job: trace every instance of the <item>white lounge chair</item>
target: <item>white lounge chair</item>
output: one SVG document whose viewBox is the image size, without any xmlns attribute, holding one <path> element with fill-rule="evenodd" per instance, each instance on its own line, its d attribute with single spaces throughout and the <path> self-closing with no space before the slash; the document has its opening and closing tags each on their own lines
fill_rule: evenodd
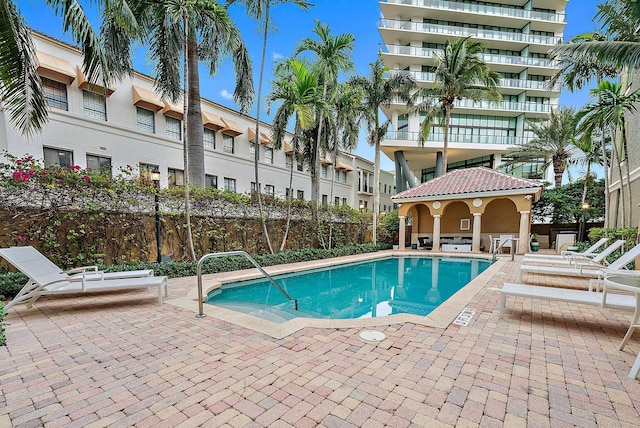
<svg viewBox="0 0 640 428">
<path fill-rule="evenodd" d="M 525 259 L 552 259 L 563 260 L 568 258 L 566 257 L 576 256 L 591 257 L 596 255 L 595 251 L 604 245 L 608 242 L 609 238 L 602 238 L 594 244 L 583 252 L 578 252 L 565 250 L 561 251 L 561 254 L 550 254 L 528 253 L 524 255 Z"/>
<path fill-rule="evenodd" d="M 523 273 L 527 272 L 556 275 L 569 276 L 577 276 L 597 279 L 602 277 L 602 271 L 606 269 L 606 271 L 617 271 L 626 269 L 627 265 L 634 261 L 636 257 L 640 256 L 640 243 L 624 254 L 608 266 L 600 265 L 594 263 L 595 259 L 589 263 L 580 263 L 575 267 L 570 267 L 534 265 L 522 265 L 518 274 L 518 281 L 522 280 Z M 593 287 L 590 283 L 590 289 Z"/>
<path fill-rule="evenodd" d="M 606 258 L 611 254 L 623 246 L 627 242 L 624 240 L 618 240 L 600 252 L 588 254 L 581 253 L 567 254 L 564 256 L 553 257 L 551 254 L 548 258 L 542 257 L 532 257 L 526 254 L 523 258 L 523 264 L 534 264 L 557 265 L 568 267 L 577 267 L 577 265 L 581 263 L 588 266 L 592 265 L 596 268 L 601 268 L 606 262 Z"/>
<path fill-rule="evenodd" d="M 552 287 L 512 283 L 505 283 L 501 289 L 500 312 L 501 319 L 504 314 L 505 304 L 507 296 L 516 296 L 547 300 L 559 301 L 608 307 L 636 308 L 636 297 L 626 294 L 604 293 L 580 290 L 567 289 Z"/>
<path fill-rule="evenodd" d="M 158 302 L 162 305 L 162 287 L 167 296 L 167 278 L 154 276 L 152 270 L 144 270 L 108 273 L 98 271 L 92 267 L 87 267 L 75 269 L 69 272 L 64 272 L 58 267 L 32 247 L 12 247 L 0 249 L 0 255 L 29 278 L 27 282 L 13 300 L 4 307 L 8 309 L 16 304 L 26 302 L 29 308 L 39 297 L 47 295 L 81 293 L 95 291 L 114 291 L 127 289 L 158 287 Z"/>
</svg>

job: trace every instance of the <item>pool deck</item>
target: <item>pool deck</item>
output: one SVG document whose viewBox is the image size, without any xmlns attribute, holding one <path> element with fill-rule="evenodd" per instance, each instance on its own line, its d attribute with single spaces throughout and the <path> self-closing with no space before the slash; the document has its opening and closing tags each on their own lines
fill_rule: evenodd
<svg viewBox="0 0 640 428">
<path fill-rule="evenodd" d="M 443 318 L 421 323 L 399 320 L 390 325 L 325 327 L 303 326 L 278 338 L 212 314 L 202 319 L 196 318 L 193 303 L 194 277 L 169 280 L 169 300 L 157 307 L 154 293 L 139 291 L 41 299 L 34 308 L 15 307 L 8 318 L 7 347 L 0 347 L 0 427 L 101 427 L 105 426 L 174 427 L 353 427 L 466 426 L 551 427 L 577 426 L 636 427 L 640 425 L 640 381 L 627 378 L 640 347 L 640 333 L 636 333 L 623 352 L 616 350 L 632 319 L 633 311 L 521 298 L 508 297 L 505 318 L 499 319 L 499 293 L 492 289 L 515 281 L 521 258 L 512 261 L 501 257 L 501 265 L 469 295 L 458 296 L 460 301 Z M 531 274 L 525 279 L 534 284 L 587 289 L 588 280 Z M 446 321 L 458 315 L 457 307 L 470 307 L 477 311 L 466 327 Z M 377 344 L 363 342 L 358 333 L 368 328 L 383 332 L 387 339 Z"/>
</svg>

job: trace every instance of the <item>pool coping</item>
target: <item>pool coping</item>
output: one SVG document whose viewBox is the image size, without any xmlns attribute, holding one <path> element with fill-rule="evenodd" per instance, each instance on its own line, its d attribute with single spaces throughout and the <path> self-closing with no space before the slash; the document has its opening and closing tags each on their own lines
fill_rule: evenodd
<svg viewBox="0 0 640 428">
<path fill-rule="evenodd" d="M 212 305 L 204 304 L 204 314 L 209 317 L 234 324 L 279 339 L 286 337 L 304 328 L 359 328 L 385 326 L 404 323 L 410 323 L 437 328 L 445 328 L 450 325 L 476 295 L 502 267 L 509 260 L 499 257 L 495 262 L 468 284 L 448 299 L 427 316 L 407 314 L 398 314 L 375 318 L 347 319 L 329 319 L 295 318 L 282 323 L 277 323 L 232 310 Z M 441 253 L 386 250 L 381 251 L 329 259 L 264 267 L 267 274 L 274 275 L 295 272 L 310 269 L 371 260 L 392 256 L 418 257 L 435 256 L 462 258 L 476 258 L 491 259 L 491 255 L 474 253 Z M 202 276 L 203 289 L 205 298 L 208 292 L 224 283 L 258 278 L 263 275 L 256 269 L 211 274 Z M 189 310 L 197 314 L 199 311 L 197 285 L 185 297 L 167 300 L 166 303 Z M 194 279 L 194 285 L 198 282 Z"/>
</svg>

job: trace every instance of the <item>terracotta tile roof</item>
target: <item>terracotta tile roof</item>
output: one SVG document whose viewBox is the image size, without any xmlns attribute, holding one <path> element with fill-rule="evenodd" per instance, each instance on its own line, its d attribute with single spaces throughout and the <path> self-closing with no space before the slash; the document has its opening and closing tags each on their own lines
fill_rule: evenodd
<svg viewBox="0 0 640 428">
<path fill-rule="evenodd" d="M 392 197 L 394 200 L 398 199 L 402 199 L 437 196 L 489 192 L 495 192 L 520 189 L 525 190 L 529 189 L 536 190 L 543 186 L 536 182 L 520 178 L 484 167 L 469 168 L 454 170 L 419 185 L 415 187 L 404 191 Z"/>
</svg>

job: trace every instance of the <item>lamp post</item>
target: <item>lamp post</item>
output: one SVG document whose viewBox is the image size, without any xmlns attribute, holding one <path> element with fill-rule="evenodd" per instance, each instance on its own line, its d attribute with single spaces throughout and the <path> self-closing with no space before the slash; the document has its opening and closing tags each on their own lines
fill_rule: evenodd
<svg viewBox="0 0 640 428">
<path fill-rule="evenodd" d="M 151 178 L 154 184 L 155 191 L 154 195 L 155 207 L 155 215 L 156 237 L 157 259 L 157 263 L 161 263 L 162 259 L 161 252 L 161 227 L 160 220 L 159 199 L 160 177 L 160 172 L 158 169 L 154 169 L 151 173 Z"/>
<path fill-rule="evenodd" d="M 582 225 L 580 233 L 580 241 L 582 242 L 586 241 L 586 213 L 589 208 L 590 208 L 590 204 L 588 202 L 584 201 L 581 205 L 581 209 L 582 213 L 581 220 Z"/>
</svg>

